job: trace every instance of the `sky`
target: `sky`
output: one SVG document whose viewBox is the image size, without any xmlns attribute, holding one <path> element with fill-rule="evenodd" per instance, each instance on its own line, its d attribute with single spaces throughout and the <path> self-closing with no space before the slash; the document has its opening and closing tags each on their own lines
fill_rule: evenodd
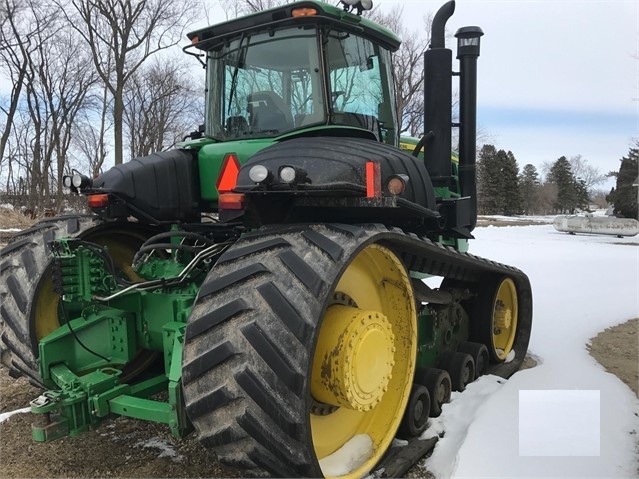
<svg viewBox="0 0 639 479">
<path fill-rule="evenodd" d="M 498 148 L 512 151 L 521 167 L 530 162 L 540 168 L 544 162 L 580 155 L 603 172 L 618 171 L 620 158 L 626 155 L 634 138 L 639 138 L 639 1 L 548 0 L 457 0 L 455 13 L 447 25 L 453 33 L 461 26 L 478 25 L 484 30 L 478 67 L 478 126 L 488 134 L 488 141 Z M 421 13 L 438 10 L 441 1 L 410 1 L 394 2 L 379 0 L 375 3 L 385 10 L 395 4 L 403 5 L 407 28 L 420 29 Z M 614 186 L 613 180 L 609 180 L 603 186 Z"/>
</svg>

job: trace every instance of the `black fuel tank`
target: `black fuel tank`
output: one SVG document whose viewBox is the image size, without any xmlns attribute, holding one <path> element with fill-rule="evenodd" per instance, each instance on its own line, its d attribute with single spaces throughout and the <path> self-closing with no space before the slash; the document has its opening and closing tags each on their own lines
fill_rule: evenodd
<svg viewBox="0 0 639 479">
<path fill-rule="evenodd" d="M 137 217 L 149 217 L 159 221 L 187 220 L 197 216 L 198 199 L 199 195 L 197 161 L 197 152 L 193 150 L 176 149 L 152 154 L 146 157 L 136 158 L 126 163 L 113 167 L 93 180 L 93 189 L 111 193 L 125 202 L 130 214 Z"/>
</svg>

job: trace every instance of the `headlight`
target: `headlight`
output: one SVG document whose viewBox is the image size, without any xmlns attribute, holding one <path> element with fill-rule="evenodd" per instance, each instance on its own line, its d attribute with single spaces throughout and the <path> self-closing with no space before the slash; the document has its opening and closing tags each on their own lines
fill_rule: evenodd
<svg viewBox="0 0 639 479">
<path fill-rule="evenodd" d="M 293 167 L 287 166 L 285 166 L 281 168 L 279 172 L 280 180 L 285 183 L 291 183 L 295 181 L 296 177 L 296 171 Z"/>
<path fill-rule="evenodd" d="M 258 184 L 263 182 L 269 178 L 270 174 L 268 170 L 265 166 L 261 165 L 254 165 L 249 171 L 249 177 L 253 182 Z"/>
</svg>

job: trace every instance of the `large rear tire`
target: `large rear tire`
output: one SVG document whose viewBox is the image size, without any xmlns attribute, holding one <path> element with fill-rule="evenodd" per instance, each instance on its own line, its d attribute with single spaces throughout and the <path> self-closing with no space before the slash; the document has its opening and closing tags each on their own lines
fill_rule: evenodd
<svg viewBox="0 0 639 479">
<path fill-rule="evenodd" d="M 270 474 L 281 477 L 328 476 L 361 477 L 371 470 L 389 448 L 405 410 L 411 390 L 416 356 L 416 317 L 410 281 L 403 265 L 390 249 L 358 239 L 357 228 L 320 226 L 248 236 L 225 253 L 203 284 L 187 327 L 183 358 L 183 384 L 187 411 L 201 442 L 223 462 L 255 474 Z M 349 441 L 369 450 L 348 470 L 336 469 L 327 458 Z"/>
<path fill-rule="evenodd" d="M 130 266 L 133 256 L 143 241 L 152 234 L 143 226 L 132 223 L 106 223 L 94 216 L 75 215 L 47 219 L 13 237 L 9 243 L 0 253 L 0 294 L 1 302 L 0 313 L 2 320 L 0 326 L 0 358 L 13 377 L 26 376 L 35 384 L 42 385 L 37 365 L 38 341 L 59 327 L 58 308 L 59 297 L 53 290 L 53 284 L 50 271 L 51 259 L 48 243 L 57 238 L 81 238 L 107 247 L 116 268 L 131 279 L 137 278 Z"/>
</svg>

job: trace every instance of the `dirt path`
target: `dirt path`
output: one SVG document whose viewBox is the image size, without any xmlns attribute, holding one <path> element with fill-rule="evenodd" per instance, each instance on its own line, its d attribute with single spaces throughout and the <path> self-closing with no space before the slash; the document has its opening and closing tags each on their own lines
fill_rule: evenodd
<svg viewBox="0 0 639 479">
<path fill-rule="evenodd" d="M 588 349 L 591 355 L 609 372 L 620 378 L 639 398 L 639 317 L 607 329 L 591 339 Z"/>
</svg>

